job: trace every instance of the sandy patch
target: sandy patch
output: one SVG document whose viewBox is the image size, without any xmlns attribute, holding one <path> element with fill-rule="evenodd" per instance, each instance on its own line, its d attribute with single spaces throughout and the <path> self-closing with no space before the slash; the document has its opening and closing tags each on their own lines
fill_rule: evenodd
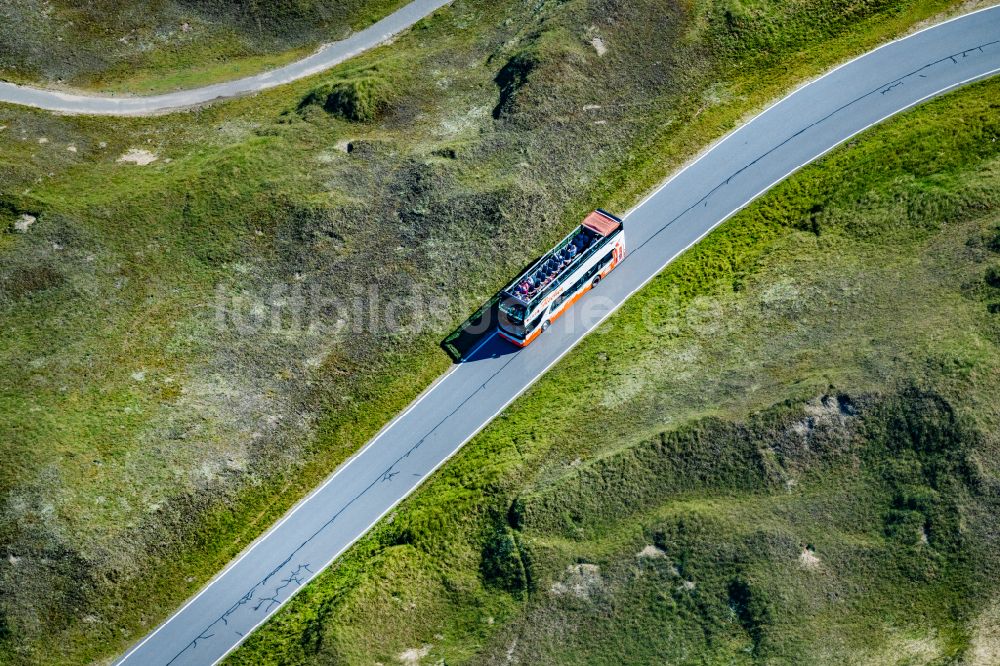
<svg viewBox="0 0 1000 666">
<path fill-rule="evenodd" d="M 432 645 L 424 645 L 418 648 L 412 648 L 405 650 L 397 656 L 399 662 L 408 666 L 419 664 L 420 660 L 428 655 L 431 649 Z"/>
<path fill-rule="evenodd" d="M 607 47 L 603 39 L 599 36 L 595 36 L 589 41 L 595 50 L 599 57 L 601 57 L 607 53 Z"/>
<path fill-rule="evenodd" d="M 841 411 L 840 406 L 835 397 L 824 395 L 811 400 L 804 405 L 803 410 L 807 414 L 819 420 L 830 421 L 838 419 L 841 415 Z"/>
<path fill-rule="evenodd" d="M 147 165 L 157 160 L 158 156 L 150 151 L 139 149 L 131 149 L 118 158 L 116 162 L 123 163 L 129 163 L 142 166 Z"/>
<path fill-rule="evenodd" d="M 29 229 L 36 221 L 37 217 L 27 214 L 23 214 L 14 222 L 13 226 L 14 230 L 20 233 L 26 233 Z"/>
<path fill-rule="evenodd" d="M 821 565 L 821 561 L 812 548 L 804 547 L 798 558 L 798 561 L 800 569 L 810 571 L 816 571 L 820 569 Z"/>
<path fill-rule="evenodd" d="M 791 427 L 792 431 L 802 437 L 808 436 L 812 431 L 812 427 L 809 421 L 803 421 L 794 423 Z"/>
<path fill-rule="evenodd" d="M 971 666 L 991 666 L 1000 663 L 1000 599 L 997 599 L 985 609 L 974 622 L 971 628 L 972 637 L 966 655 L 966 665 Z"/>
<path fill-rule="evenodd" d="M 67 151 L 73 153 L 77 153 L 77 147 L 74 145 L 68 145 L 66 148 Z"/>
<path fill-rule="evenodd" d="M 886 626 L 883 643 L 877 651 L 856 651 L 847 663 L 869 666 L 882 666 L 890 664 L 913 666 L 943 662 L 944 649 L 935 631 L 919 635 L 891 626 Z M 986 663 L 996 664 L 996 661 Z"/>
<path fill-rule="evenodd" d="M 490 113 L 490 107 L 485 105 L 474 107 L 466 111 L 457 113 L 452 117 L 444 120 L 440 123 L 440 127 L 436 134 L 443 137 L 449 137 L 478 126 L 482 120 L 489 117 Z"/>
<path fill-rule="evenodd" d="M 802 438 L 808 438 L 817 427 L 843 427 L 854 414 L 853 408 L 849 405 L 841 405 L 835 396 L 823 395 L 815 398 L 807 402 L 803 407 L 806 418 L 791 425 L 791 430 Z"/>
<path fill-rule="evenodd" d="M 899 645 L 903 654 L 910 658 L 912 663 L 929 663 L 934 662 L 941 658 L 943 651 L 940 643 L 935 636 L 929 635 L 921 638 L 911 638 L 902 641 Z M 907 659 L 899 659 L 899 662 L 907 663 Z"/>
<path fill-rule="evenodd" d="M 515 657 L 515 653 L 518 643 L 518 639 L 515 637 L 511 644 L 506 652 L 506 661 L 509 663 L 513 663 L 516 661 Z"/>
<path fill-rule="evenodd" d="M 48 138 L 42 137 L 38 139 L 38 143 L 42 145 L 46 144 L 49 142 Z"/>
<path fill-rule="evenodd" d="M 595 564 L 581 563 L 583 564 L 570 565 L 567 569 L 562 581 L 554 582 L 549 591 L 556 596 L 570 594 L 582 599 L 588 599 L 594 593 L 600 590 L 603 586 L 603 579 L 600 573 L 600 567 Z"/>
<path fill-rule="evenodd" d="M 636 556 L 640 558 L 662 558 L 666 556 L 666 552 L 653 544 L 648 544 Z"/>
</svg>

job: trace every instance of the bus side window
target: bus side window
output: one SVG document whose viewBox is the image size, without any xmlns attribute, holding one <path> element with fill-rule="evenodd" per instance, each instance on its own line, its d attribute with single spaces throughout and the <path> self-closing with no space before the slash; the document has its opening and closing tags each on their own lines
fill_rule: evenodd
<svg viewBox="0 0 1000 666">
<path fill-rule="evenodd" d="M 566 288 L 560 296 L 555 299 L 549 311 L 553 311 L 561 305 L 571 296 L 575 293 L 579 286 L 579 282 L 570 287 Z"/>
<path fill-rule="evenodd" d="M 569 298 L 576 293 L 597 273 L 607 266 L 613 259 L 614 250 L 613 249 L 590 269 L 575 283 L 556 298 L 547 310 L 552 313 Z M 533 324 L 526 327 L 528 331 L 533 329 L 537 322 L 533 322 Z"/>
<path fill-rule="evenodd" d="M 613 258 L 614 250 L 612 249 L 607 255 L 603 257 L 596 267 L 598 271 L 605 267 L 611 262 Z"/>
<path fill-rule="evenodd" d="M 590 269 L 586 273 L 580 283 L 587 281 L 597 273 L 599 272 L 609 264 L 613 258 L 614 249 L 613 249 Z"/>
<path fill-rule="evenodd" d="M 586 285 L 596 272 L 602 268 L 602 264 L 607 265 L 603 261 L 589 269 L 581 278 L 557 298 L 552 308 L 553 310 L 570 297 L 575 294 Z"/>
</svg>

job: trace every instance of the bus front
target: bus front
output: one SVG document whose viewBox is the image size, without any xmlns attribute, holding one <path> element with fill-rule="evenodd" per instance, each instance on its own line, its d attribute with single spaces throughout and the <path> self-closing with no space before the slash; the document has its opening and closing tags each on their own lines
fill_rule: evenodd
<svg viewBox="0 0 1000 666">
<path fill-rule="evenodd" d="M 506 291 L 501 292 L 498 307 L 499 312 L 498 323 L 498 333 L 505 339 L 521 347 L 525 346 L 538 335 L 540 319 L 536 322 L 529 319 L 530 312 L 528 304 L 517 296 Z"/>
</svg>

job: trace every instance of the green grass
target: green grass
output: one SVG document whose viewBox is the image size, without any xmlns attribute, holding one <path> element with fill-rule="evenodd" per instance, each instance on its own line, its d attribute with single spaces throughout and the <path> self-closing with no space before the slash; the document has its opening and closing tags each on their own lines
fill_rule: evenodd
<svg viewBox="0 0 1000 666">
<path fill-rule="evenodd" d="M 173 0 L 151 3 L 134 1 L 77 3 L 60 0 L 42 5 L 28 0 L 15 0 L 6 7 L 6 19 L 0 26 L 0 78 L 22 83 L 63 84 L 103 92 L 146 94 L 206 85 L 257 73 L 302 58 L 323 42 L 339 40 L 385 16 L 404 4 L 402 0 L 351 0 L 345 3 L 316 0 L 256 3 Z"/>
<path fill-rule="evenodd" d="M 780 90 L 947 8 L 947 2 L 763 4 L 753 10 L 765 22 L 734 37 L 720 20 L 728 4 L 613 6 L 577 0 L 525 9 L 518 3 L 457 2 L 392 43 L 309 80 L 199 111 L 149 119 L 62 118 L 10 107 L 0 108 L 0 362 L 5 380 L 0 387 L 0 482 L 4 498 L 0 515 L 0 612 L 4 653 L 15 663 L 76 663 L 106 658 L 148 631 L 385 423 L 449 364 L 438 342 L 521 267 L 596 203 L 624 208 L 643 190 Z M 376 121 L 347 120 L 304 101 L 316 89 L 362 79 L 377 71 L 386 101 Z M 285 325 L 217 326 L 217 311 L 238 301 L 272 304 Z M 726 261 L 706 261 L 700 270 L 725 271 L 782 228 L 764 220 L 747 235 L 728 239 Z M 799 55 L 805 41 L 777 40 L 767 58 L 738 66 L 776 26 L 823 39 L 827 47 Z M 374 287 L 380 301 L 423 300 L 398 323 L 367 324 Z M 297 285 L 319 308 L 298 325 L 291 305 Z M 441 523 L 435 509 L 406 527 L 418 539 Z M 482 600 L 499 621 L 517 605 L 504 595 Z M 439 614 L 427 613 L 412 632 L 450 615 L 450 598 L 438 592 Z M 133 148 L 158 155 L 147 167 L 117 162 Z M 5 231 L 24 212 L 39 218 L 26 235 Z M 452 582 L 476 596 L 476 563 Z M 501 106 L 502 73 L 531 60 L 530 72 L 512 77 Z M 624 401 L 644 384 L 622 375 L 617 395 Z M 494 626 L 471 618 L 462 630 L 486 637 Z M 609 51 L 599 57 L 589 40 L 601 35 Z M 771 367 L 757 361 L 776 376 L 804 361 Z M 618 102 L 595 95 L 601 89 L 618 91 Z M 456 512 L 475 495 L 457 492 Z M 558 423 L 539 412 L 536 428 Z M 406 548 L 383 556 L 409 561 Z M 721 374 L 717 396 L 733 388 Z M 499 474 L 505 457 L 483 467 Z M 707 392 L 701 413 L 717 409 Z M 648 58 L 651 52 L 671 54 L 663 63 Z M 653 355 L 651 369 L 668 362 Z"/>
<path fill-rule="evenodd" d="M 300 109 L 306 109 L 311 105 L 319 105 L 327 112 L 349 121 L 360 122 L 369 122 L 378 118 L 389 106 L 392 86 L 379 76 L 377 72 L 367 72 L 359 77 L 320 86 L 313 90 L 305 97 L 300 105 Z"/>
<path fill-rule="evenodd" d="M 277 68 L 310 55 L 316 49 L 314 44 L 292 48 L 273 54 L 234 56 L 226 54 L 222 47 L 217 45 L 209 52 L 186 53 L 182 63 L 174 54 L 153 56 L 140 67 L 115 67 L 91 80 L 74 82 L 74 87 L 105 93 L 120 93 L 140 95 L 149 95 L 204 86 L 254 75 L 261 72 Z"/>
<path fill-rule="evenodd" d="M 987 307 L 1000 295 L 990 284 L 1000 230 L 997 82 L 954 93 L 875 129 L 781 184 L 668 267 L 471 443 L 386 521 L 307 587 L 229 659 L 229 663 L 392 663 L 406 650 L 428 645 L 426 663 L 693 663 L 944 663 L 997 649 L 990 626 L 999 560 L 991 544 L 996 532 L 996 405 L 1000 323 Z"/>
</svg>

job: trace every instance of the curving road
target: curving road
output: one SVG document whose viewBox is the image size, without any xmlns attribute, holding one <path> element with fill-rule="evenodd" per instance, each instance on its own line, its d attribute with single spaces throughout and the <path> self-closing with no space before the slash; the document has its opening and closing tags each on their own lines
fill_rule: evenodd
<svg viewBox="0 0 1000 666">
<path fill-rule="evenodd" d="M 327 44 L 311 55 L 282 67 L 252 76 L 199 88 L 152 96 L 118 97 L 76 94 L 0 82 L 0 101 L 68 114 L 105 115 L 150 115 L 204 104 L 212 101 L 256 92 L 319 73 L 380 44 L 384 43 L 452 0 L 414 0 L 402 8 L 342 41 Z"/>
<path fill-rule="evenodd" d="M 617 307 L 678 255 L 783 178 L 866 128 L 931 97 L 1000 71 L 1000 10 L 1000 5 L 952 20 L 877 49 L 800 88 L 734 132 L 673 177 L 625 218 L 630 254 L 616 270 L 528 348 L 520 351 L 492 335 L 464 361 L 451 369 L 367 445 L 289 513 L 168 620 L 123 657 L 119 663 L 132 665 L 213 664 L 240 643 L 245 637 L 407 495 Z"/>
</svg>

